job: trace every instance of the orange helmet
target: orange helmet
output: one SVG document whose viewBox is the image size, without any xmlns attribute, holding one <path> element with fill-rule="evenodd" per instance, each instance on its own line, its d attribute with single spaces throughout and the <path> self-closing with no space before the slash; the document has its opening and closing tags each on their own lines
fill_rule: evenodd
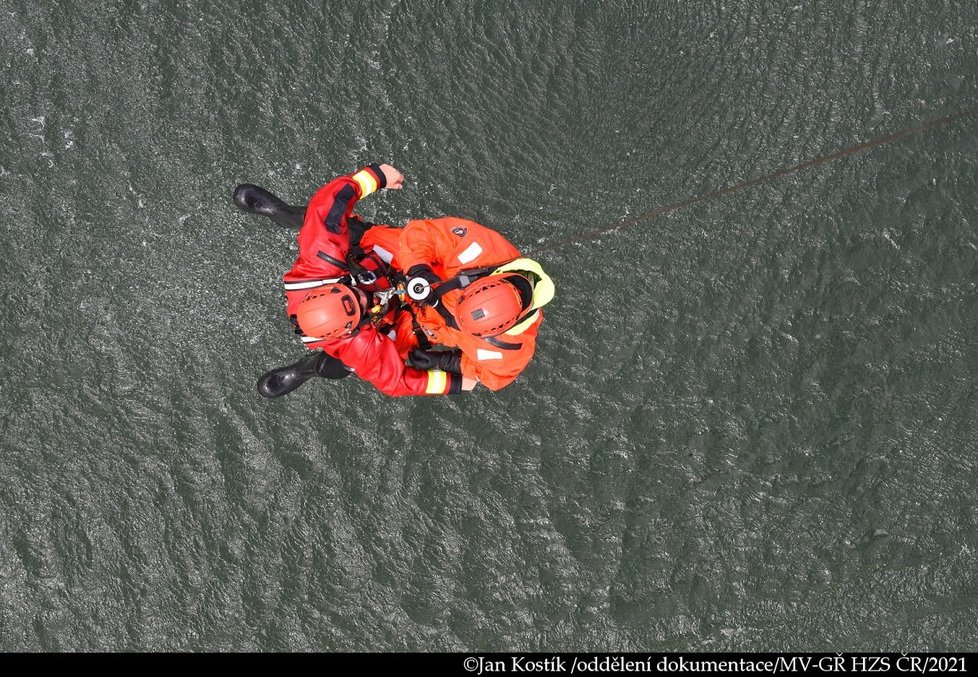
<svg viewBox="0 0 978 677">
<path fill-rule="evenodd" d="M 359 325 L 362 315 L 362 310 L 353 290 L 346 285 L 333 283 L 314 289 L 298 303 L 295 314 L 297 325 L 306 336 L 323 339 L 336 338 L 353 331 Z"/>
<path fill-rule="evenodd" d="M 465 289 L 458 302 L 455 313 L 460 330 L 478 337 L 491 337 L 502 333 L 513 327 L 518 321 L 532 296 L 532 285 L 524 276 L 514 274 L 488 276 L 474 283 Z"/>
</svg>

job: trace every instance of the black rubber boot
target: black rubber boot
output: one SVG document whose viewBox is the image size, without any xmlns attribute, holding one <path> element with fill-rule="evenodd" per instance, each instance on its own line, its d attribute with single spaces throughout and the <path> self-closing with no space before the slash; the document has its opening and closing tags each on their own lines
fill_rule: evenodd
<svg viewBox="0 0 978 677">
<path fill-rule="evenodd" d="M 233 199 L 237 207 L 244 211 L 265 216 L 284 227 L 292 229 L 299 229 L 303 224 L 306 208 L 289 205 L 266 189 L 250 184 L 240 184 L 236 188 L 233 195 Z"/>
<path fill-rule="evenodd" d="M 341 361 L 318 350 L 309 353 L 295 363 L 272 370 L 263 375 L 258 381 L 257 386 L 259 394 L 266 398 L 272 398 L 279 397 L 293 391 L 310 379 L 316 376 L 332 379 L 339 379 L 348 376 L 351 372 L 345 367 Z"/>
</svg>

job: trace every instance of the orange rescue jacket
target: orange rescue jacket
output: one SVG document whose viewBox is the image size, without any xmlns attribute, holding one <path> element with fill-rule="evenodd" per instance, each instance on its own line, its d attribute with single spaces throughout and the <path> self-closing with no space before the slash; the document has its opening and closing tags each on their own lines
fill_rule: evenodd
<svg viewBox="0 0 978 677">
<path fill-rule="evenodd" d="M 410 221 L 404 228 L 393 265 L 404 272 L 419 264 L 426 264 L 443 280 L 448 280 L 463 271 L 501 265 L 520 258 L 520 251 L 500 234 L 473 221 L 454 217 Z M 525 369 L 534 353 L 538 328 L 542 320 L 542 312 L 537 311 L 534 321 L 521 323 L 517 334 L 505 333 L 495 337 L 476 337 L 454 329 L 438 310 L 430 306 L 415 307 L 417 320 L 432 343 L 461 348 L 462 353 L 461 366 L 463 376 L 476 379 L 492 390 L 498 390 L 509 384 Z M 453 317 L 463 289 L 455 289 L 444 294 L 440 299 L 443 310 Z"/>
</svg>

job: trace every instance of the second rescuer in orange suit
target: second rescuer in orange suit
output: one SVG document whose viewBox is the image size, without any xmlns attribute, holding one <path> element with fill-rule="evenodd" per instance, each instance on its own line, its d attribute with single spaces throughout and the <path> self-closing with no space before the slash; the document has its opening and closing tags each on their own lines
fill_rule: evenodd
<svg viewBox="0 0 978 677">
<path fill-rule="evenodd" d="M 445 352 L 415 350 L 411 352 L 411 362 L 422 368 L 438 367 L 478 381 L 492 390 L 499 390 L 513 381 L 526 367 L 534 354 L 538 330 L 543 318 L 541 307 L 552 299 L 554 291 L 553 284 L 537 262 L 523 257 L 515 246 L 498 233 L 473 221 L 455 217 L 411 221 L 400 231 L 392 264 L 407 274 L 409 288 L 412 279 L 425 278 L 432 286 L 431 300 L 412 301 L 415 317 L 431 344 L 456 348 Z M 389 250 L 395 230 L 375 228 L 365 234 L 362 243 L 365 248 L 378 244 Z M 501 319 L 493 320 L 487 315 L 498 307 Z"/>
</svg>

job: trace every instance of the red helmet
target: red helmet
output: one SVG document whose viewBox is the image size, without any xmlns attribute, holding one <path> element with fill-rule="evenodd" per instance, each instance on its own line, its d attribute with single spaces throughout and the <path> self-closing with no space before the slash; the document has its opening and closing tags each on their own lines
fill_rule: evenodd
<svg viewBox="0 0 978 677">
<path fill-rule="evenodd" d="M 502 333 L 513 327 L 521 316 L 525 308 L 529 307 L 529 300 L 532 295 L 532 287 L 528 279 L 520 275 L 510 273 L 485 277 L 466 288 L 458 302 L 455 313 L 460 331 L 479 337 L 491 337 Z"/>
<path fill-rule="evenodd" d="M 306 336 L 323 339 L 336 338 L 351 332 L 359 325 L 362 315 L 362 311 L 354 291 L 345 284 L 326 284 L 313 290 L 299 302 L 295 313 L 297 325 Z"/>
</svg>

